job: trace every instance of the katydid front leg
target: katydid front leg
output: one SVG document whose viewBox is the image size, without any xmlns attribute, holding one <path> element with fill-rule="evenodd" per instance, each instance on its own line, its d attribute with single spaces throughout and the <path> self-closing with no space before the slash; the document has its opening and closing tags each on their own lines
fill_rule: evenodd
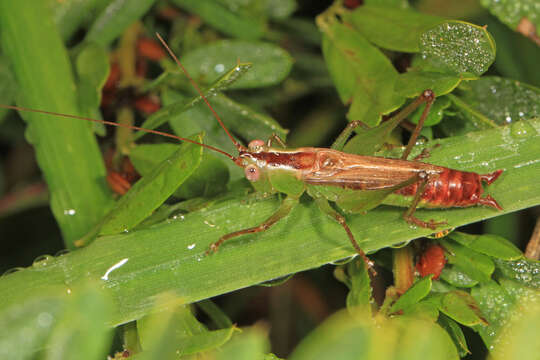
<svg viewBox="0 0 540 360">
<path fill-rule="evenodd" d="M 232 238 L 246 234 L 256 233 L 268 230 L 269 228 L 280 220 L 288 216 L 291 211 L 299 202 L 298 198 L 287 196 L 282 202 L 278 210 L 260 225 L 230 233 L 221 237 L 218 241 L 210 245 L 209 249 L 206 251 L 206 255 L 208 255 L 212 252 L 216 252 L 221 245 L 226 241 Z"/>
</svg>

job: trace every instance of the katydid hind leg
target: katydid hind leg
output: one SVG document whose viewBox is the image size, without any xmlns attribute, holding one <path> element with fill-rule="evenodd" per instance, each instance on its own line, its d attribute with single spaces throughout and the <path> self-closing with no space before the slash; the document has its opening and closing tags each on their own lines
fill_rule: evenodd
<svg viewBox="0 0 540 360">
<path fill-rule="evenodd" d="M 416 126 L 410 138 L 405 150 L 402 155 L 402 160 L 407 160 L 409 155 L 416 143 L 418 137 L 425 121 L 429 113 L 431 107 L 435 99 L 433 91 L 428 89 L 424 91 L 420 97 L 414 102 L 417 103 L 415 108 L 419 106 L 425 101 L 426 105 Z"/>
<path fill-rule="evenodd" d="M 353 247 L 357 253 L 361 256 L 372 275 L 377 275 L 373 268 L 373 264 L 366 255 L 359 245 L 346 222 L 345 218 L 334 209 L 332 208 L 327 200 L 323 198 L 318 198 L 315 200 L 320 210 L 339 223 L 343 227 L 347 234 Z"/>
<path fill-rule="evenodd" d="M 414 216 L 414 213 L 421 199 L 423 193 L 430 179 L 428 174 L 424 173 L 419 174 L 420 182 L 411 204 L 408 209 L 404 212 L 403 217 L 409 224 L 412 224 L 420 227 L 427 228 L 434 230 L 441 225 L 445 225 L 448 223 L 446 221 L 436 222 L 432 219 L 426 222 Z"/>
<path fill-rule="evenodd" d="M 251 234 L 261 232 L 268 230 L 271 226 L 275 224 L 280 220 L 288 216 L 292 210 L 299 202 L 298 198 L 287 196 L 282 202 L 278 210 L 273 214 L 269 218 L 259 225 L 254 227 L 248 228 L 230 233 L 223 236 L 216 242 L 211 244 L 209 248 L 206 252 L 206 256 L 213 252 L 216 252 L 223 243 L 228 240 L 239 236 L 247 234 Z"/>
</svg>

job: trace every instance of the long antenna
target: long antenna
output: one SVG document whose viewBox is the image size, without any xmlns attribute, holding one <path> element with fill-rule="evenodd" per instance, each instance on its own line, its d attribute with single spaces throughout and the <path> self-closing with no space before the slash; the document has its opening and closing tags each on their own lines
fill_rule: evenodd
<svg viewBox="0 0 540 360">
<path fill-rule="evenodd" d="M 185 75 L 201 97 L 207 105 L 219 123 L 233 143 L 238 150 L 238 151 L 242 151 L 246 149 L 240 144 L 238 142 L 231 134 L 219 116 L 213 108 L 209 102 L 206 97 L 200 89 L 197 84 L 191 77 L 187 71 L 175 55 L 167 44 L 160 35 L 160 34 L 156 32 L 157 37 L 168 52 L 171 57 L 173 58 L 177 65 L 181 68 Z"/>
<path fill-rule="evenodd" d="M 220 153 L 235 161 L 235 157 L 222 150 L 207 144 L 200 143 L 196 141 L 190 139 L 184 138 L 168 133 L 155 130 L 149 129 L 113 122 L 74 115 L 66 114 L 22 107 L 18 106 L 6 105 L 0 104 L 0 108 L 13 109 L 11 110 L 24 111 L 38 113 L 69 118 L 84 120 L 97 123 L 136 130 L 159 135 L 174 139 L 183 141 L 193 143 L 209 149 Z"/>
</svg>

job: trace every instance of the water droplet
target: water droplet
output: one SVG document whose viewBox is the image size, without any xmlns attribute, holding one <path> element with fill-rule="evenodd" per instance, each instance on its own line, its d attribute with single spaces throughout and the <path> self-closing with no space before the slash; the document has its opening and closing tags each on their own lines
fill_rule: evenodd
<svg viewBox="0 0 540 360">
<path fill-rule="evenodd" d="M 517 138 L 528 138 L 528 137 L 536 135 L 536 131 L 532 125 L 531 125 L 526 121 L 519 121 L 512 124 L 511 127 L 510 133 L 512 137 Z"/>
<path fill-rule="evenodd" d="M 72 216 L 76 214 L 76 210 L 74 209 L 65 209 L 63 213 L 64 213 L 64 215 Z"/>
<path fill-rule="evenodd" d="M 37 322 L 40 327 L 46 328 L 50 327 L 53 321 L 53 317 L 50 313 L 46 312 L 42 312 L 38 314 L 37 318 Z"/>
<path fill-rule="evenodd" d="M 196 244 L 194 243 L 189 245 L 188 244 L 187 249 L 191 250 L 195 248 Z"/>
<path fill-rule="evenodd" d="M 225 68 L 224 64 L 216 64 L 214 68 L 214 71 L 218 73 L 222 73 L 225 69 Z"/>
<path fill-rule="evenodd" d="M 25 268 L 19 267 L 13 267 L 15 268 L 11 268 L 5 271 L 2 275 L 2 276 L 6 276 L 14 273 L 24 269 Z"/>
<path fill-rule="evenodd" d="M 54 258 L 53 257 L 49 255 L 40 255 L 42 256 L 38 256 L 33 262 L 32 266 L 35 267 L 44 267 L 48 265 L 50 260 Z"/>
</svg>

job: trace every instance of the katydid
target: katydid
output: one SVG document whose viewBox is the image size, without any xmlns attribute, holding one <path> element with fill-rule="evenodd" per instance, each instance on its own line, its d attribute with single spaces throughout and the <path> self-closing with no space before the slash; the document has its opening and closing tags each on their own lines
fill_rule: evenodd
<svg viewBox="0 0 540 360">
<path fill-rule="evenodd" d="M 260 225 L 226 234 L 210 245 L 206 253 L 216 252 L 225 241 L 246 234 L 264 232 L 280 220 L 288 216 L 298 203 L 301 195 L 305 193 L 312 197 L 320 209 L 343 227 L 355 251 L 370 265 L 368 259 L 356 240 L 343 215 L 330 205 L 331 201 L 345 213 L 361 213 L 376 207 L 389 195 L 393 193 L 412 197 L 412 201 L 403 216 L 408 223 L 433 229 L 446 222 L 422 221 L 413 215 L 419 205 L 427 207 L 466 207 L 481 204 L 501 211 L 501 206 L 489 195 L 483 196 L 482 183 L 490 184 L 498 178 L 502 169 L 484 175 L 456 170 L 421 162 L 422 154 L 413 160 L 407 160 L 435 97 L 431 90 L 426 90 L 413 102 L 373 131 L 378 131 L 382 128 L 387 133 L 395 127 L 422 104 L 426 105 L 418 123 L 400 159 L 350 154 L 342 151 L 349 137 L 360 122 L 351 122 L 339 136 L 330 149 L 311 147 L 287 149 L 283 141 L 274 133 L 267 141 L 253 140 L 246 147 L 240 144 L 229 131 L 206 97 L 162 38 L 157 34 L 162 44 L 185 74 L 209 108 L 238 151 L 238 156 L 233 156 L 218 148 L 163 132 L 82 117 L 12 106 L 0 105 L 0 107 L 24 111 L 30 111 L 79 119 L 139 130 L 193 143 L 222 154 L 244 169 L 245 176 L 257 191 L 267 194 L 283 193 L 285 197 L 276 212 Z"/>
</svg>

